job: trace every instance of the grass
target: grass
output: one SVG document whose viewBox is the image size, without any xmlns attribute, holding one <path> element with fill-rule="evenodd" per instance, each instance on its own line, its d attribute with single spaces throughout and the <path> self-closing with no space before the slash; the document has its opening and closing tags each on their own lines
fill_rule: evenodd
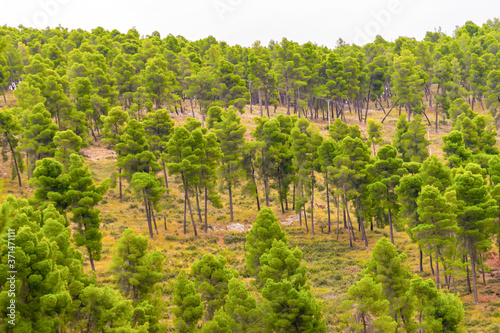
<svg viewBox="0 0 500 333">
<path fill-rule="evenodd" d="M 199 237 L 194 237 L 190 221 L 188 219 L 188 234 L 183 234 L 183 198 L 177 177 L 169 177 L 169 195 L 164 197 L 162 204 L 165 208 L 157 220 L 158 230 L 149 244 L 150 250 L 160 250 L 165 256 L 165 276 L 161 284 L 166 300 L 170 302 L 174 280 L 180 270 L 189 271 L 191 264 L 207 253 L 224 256 L 232 267 L 236 269 L 251 291 L 259 299 L 258 292 L 247 277 L 244 262 L 245 233 L 227 231 L 226 226 L 230 223 L 228 204 L 221 209 L 215 209 L 209 205 L 208 224 L 216 229 L 205 235 L 201 224 L 197 222 Z M 360 233 L 356 232 L 357 239 L 353 248 L 349 247 L 348 235 L 341 227 L 338 242 L 336 236 L 336 211 L 332 204 L 332 234 L 322 233 L 318 226 L 314 238 L 295 222 L 292 226 L 283 227 L 287 234 L 290 247 L 299 247 L 303 252 L 312 289 L 324 303 L 324 312 L 329 332 L 340 332 L 339 325 L 342 301 L 346 298 L 347 289 L 358 280 L 371 255 L 371 250 L 379 238 L 389 235 L 387 229 L 367 230 L 369 248 L 365 249 L 360 239 Z M 103 283 L 112 283 L 111 274 L 108 270 L 119 238 L 127 228 L 148 236 L 146 218 L 141 205 L 131 193 L 128 184 L 124 182 L 124 200 L 119 200 L 117 187 L 109 190 L 100 206 L 102 219 L 101 229 L 104 235 L 102 260 L 96 262 L 97 279 Z M 478 282 L 481 304 L 474 306 L 473 295 L 469 294 L 463 276 L 458 282 L 457 286 L 466 310 L 466 325 L 469 332 L 500 332 L 500 274 L 497 269 L 488 274 L 489 281 L 486 286 Z M 116 171 L 114 157 L 92 159 L 92 150 L 106 150 L 102 144 L 92 142 L 86 153 L 86 160 L 97 183 L 102 181 Z M 407 264 L 415 273 L 431 278 L 428 259 L 424 259 L 424 273 L 418 272 L 418 250 L 405 233 L 395 231 L 395 243 L 399 251 L 408 254 Z M 242 196 L 238 188 L 234 196 L 234 210 L 235 222 L 244 224 L 248 229 L 258 214 L 254 198 Z M 19 197 L 32 196 L 33 188 L 26 185 L 28 179 L 23 179 L 23 188 L 18 188 L 16 180 L 10 181 L 10 163 L 0 162 L 3 186 L 0 196 L 0 203 L 9 193 Z M 430 127 L 431 152 L 441 157 L 441 136 L 449 132 L 451 128 L 449 120 L 436 132 Z M 383 134 L 384 143 L 391 143 L 399 113 L 394 109 L 384 123 Z M 253 117 L 260 115 L 256 106 L 251 115 L 247 106 L 241 121 L 250 131 L 254 128 Z M 295 214 L 290 211 L 283 215 L 276 199 L 270 205 L 282 222 Z M 327 215 L 324 209 L 315 209 L 316 224 L 326 226 Z M 355 116 L 346 111 L 347 123 L 359 125 L 362 135 L 366 135 L 366 124 L 360 124 Z M 314 121 L 323 135 L 327 135 L 327 120 Z M 384 115 L 381 111 L 369 111 L 369 117 L 381 122 Z M 191 111 L 186 115 L 172 116 L 176 124 L 184 124 Z M 324 191 L 315 194 L 315 202 L 325 205 Z M 7 92 L 8 104 L 12 105 L 16 102 L 11 92 Z M 286 114 L 286 108 L 279 107 L 278 113 Z M 429 110 L 428 117 L 433 120 L 435 114 Z M 227 202 L 227 193 L 222 193 L 223 202 Z M 86 259 L 84 270 L 89 271 L 90 267 Z M 165 316 L 172 318 L 170 311 Z M 167 219 L 164 227 L 163 215 Z M 247 139 L 252 138 L 247 131 Z M 85 249 L 79 249 L 86 255 Z M 262 195 L 263 189 L 259 188 Z"/>
</svg>

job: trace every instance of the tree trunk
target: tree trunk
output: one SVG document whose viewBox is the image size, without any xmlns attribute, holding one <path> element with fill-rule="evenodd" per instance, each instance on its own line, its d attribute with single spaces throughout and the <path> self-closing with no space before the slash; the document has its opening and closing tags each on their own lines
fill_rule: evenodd
<svg viewBox="0 0 500 333">
<path fill-rule="evenodd" d="M 121 166 L 119 169 L 118 179 L 119 177 L 119 199 L 121 203 L 122 200 L 122 183 L 121 170 Z"/>
<path fill-rule="evenodd" d="M 328 225 L 328 233 L 331 233 L 331 221 L 330 206 L 329 195 L 328 178 L 328 171 L 327 169 L 325 177 L 327 200 L 327 207 Z"/>
<path fill-rule="evenodd" d="M 230 221 L 232 222 L 234 221 L 233 210 L 232 194 L 231 181 L 228 181 L 228 190 L 229 194 L 230 212 Z"/>
<path fill-rule="evenodd" d="M 265 174 L 264 179 L 265 188 L 266 204 L 267 207 L 270 207 L 269 196 L 269 183 L 268 176 L 269 175 Z"/>
<path fill-rule="evenodd" d="M 306 227 L 306 231 L 308 234 L 309 230 L 307 220 L 307 213 L 306 215 L 305 204 L 303 207 L 304 218 L 304 222 Z"/>
<path fill-rule="evenodd" d="M 158 233 L 159 235 L 157 227 L 156 222 L 154 211 L 151 206 L 151 204 L 152 203 L 148 202 L 150 212 L 154 226 L 155 230 L 158 236 Z"/>
<path fill-rule="evenodd" d="M 91 269 L 95 272 L 96 272 L 95 265 L 94 266 L 94 261 L 91 254 L 90 253 L 89 251 L 89 260 L 91 265 Z"/>
<path fill-rule="evenodd" d="M 153 239 L 154 237 L 152 228 L 152 224 L 151 217 L 149 213 L 148 204 L 144 190 L 143 189 L 143 194 L 144 208 L 146 213 L 150 238 Z"/>
<path fill-rule="evenodd" d="M 16 157 L 15 154 L 15 152 L 13 148 L 10 140 L 7 133 L 5 133 L 5 136 L 8 143 L 9 147 L 10 148 L 12 157 L 15 167 L 18 178 L 19 187 L 21 188 L 22 187 L 20 171 L 19 170 Z"/>
<path fill-rule="evenodd" d="M 201 225 L 203 225 L 203 220 L 201 215 L 201 211 L 199 203 L 199 199 L 198 190 L 199 189 L 195 188 L 195 194 L 197 209 L 198 215 L 200 222 Z"/>
<path fill-rule="evenodd" d="M 205 185 L 204 202 L 204 206 L 205 224 L 205 233 L 208 233 L 208 221 L 207 217 L 208 205 L 208 190 L 206 186 Z"/>
<path fill-rule="evenodd" d="M 255 178 L 255 173 L 253 165 L 252 166 L 252 178 L 255 188 L 255 196 L 258 210 L 260 213 L 260 204 L 258 191 L 257 184 Z"/>
<path fill-rule="evenodd" d="M 163 173 L 164 173 L 165 186 L 167 190 L 167 196 L 169 193 L 169 189 L 167 175 L 165 163 L 162 158 Z"/>
<path fill-rule="evenodd" d="M 312 171 L 311 180 L 311 219 L 311 228 L 312 236 L 314 236 L 314 170 Z"/>
<path fill-rule="evenodd" d="M 339 229 L 340 221 L 339 217 L 340 213 L 339 200 L 341 200 L 337 197 L 336 203 L 337 217 L 337 223 L 336 238 L 337 242 L 339 238 Z"/>
<path fill-rule="evenodd" d="M 258 97 L 259 101 L 260 115 L 261 119 L 263 116 L 263 108 L 262 103 L 261 92 L 259 88 L 258 90 Z"/>
<path fill-rule="evenodd" d="M 392 216 L 391 209 L 388 210 L 389 225 L 390 229 L 390 233 L 391 243 L 394 245 L 393 227 L 392 222 Z"/>
<path fill-rule="evenodd" d="M 419 245 L 420 260 L 419 262 L 420 272 L 423 272 L 423 253 Z"/>
<path fill-rule="evenodd" d="M 431 274 L 433 275 L 435 274 L 433 264 L 432 256 L 430 253 L 429 258 L 430 262 Z"/>
<path fill-rule="evenodd" d="M 466 266 L 466 274 L 467 282 L 469 293 L 473 292 L 472 291 L 471 285 L 470 281 L 469 268 L 470 267 Z M 463 262 L 466 263 L 467 263 L 467 257 L 466 253 L 463 257 Z"/>
<path fill-rule="evenodd" d="M 191 207 L 188 192 L 187 186 L 186 188 L 186 192 L 187 202 L 190 214 L 191 219 L 194 232 L 194 235 L 197 236 L 197 230 L 193 215 L 193 213 Z"/>
<path fill-rule="evenodd" d="M 472 240 L 469 239 L 469 251 L 471 267 L 471 271 L 473 286 L 474 296 L 474 300 L 475 304 L 478 304 L 478 296 L 476 280 L 476 274 L 475 255 Z"/>
<path fill-rule="evenodd" d="M 440 280 L 439 263 L 439 252 L 437 252 L 436 255 L 436 287 L 439 291 L 440 287 Z"/>
</svg>

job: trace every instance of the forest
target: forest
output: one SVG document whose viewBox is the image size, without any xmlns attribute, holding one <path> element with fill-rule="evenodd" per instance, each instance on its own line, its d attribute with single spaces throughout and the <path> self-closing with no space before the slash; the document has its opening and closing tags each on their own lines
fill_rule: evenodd
<svg viewBox="0 0 500 333">
<path fill-rule="evenodd" d="M 497 17 L 480 26 L 468 20 L 448 36 L 440 30 L 427 32 L 423 40 L 403 36 L 390 43 L 380 36 L 363 47 L 338 40 L 334 49 L 312 43 L 300 44 L 285 38 L 263 45 L 258 40 L 250 47 L 230 45 L 211 36 L 192 42 L 181 36 L 142 35 L 133 27 L 126 33 L 99 27 L 90 31 L 55 28 L 0 27 L 0 234 L 0 331 L 5 332 L 486 332 L 500 332 L 500 149 L 497 130 L 500 125 L 500 21 Z"/>
</svg>

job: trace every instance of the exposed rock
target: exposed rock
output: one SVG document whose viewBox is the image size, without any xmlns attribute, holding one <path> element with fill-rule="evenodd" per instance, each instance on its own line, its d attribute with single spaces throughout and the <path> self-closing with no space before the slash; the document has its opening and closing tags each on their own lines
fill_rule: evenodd
<svg viewBox="0 0 500 333">
<path fill-rule="evenodd" d="M 290 226 L 294 224 L 292 223 L 299 221 L 299 215 L 295 215 L 295 216 L 290 217 L 280 222 L 281 225 Z M 308 216 L 307 212 L 306 215 L 307 216 Z M 304 214 L 303 212 L 302 214 Z"/>
<path fill-rule="evenodd" d="M 245 231 L 245 226 L 243 224 L 237 223 L 232 223 L 227 226 L 227 230 L 232 231 L 238 231 L 242 232 Z"/>
</svg>

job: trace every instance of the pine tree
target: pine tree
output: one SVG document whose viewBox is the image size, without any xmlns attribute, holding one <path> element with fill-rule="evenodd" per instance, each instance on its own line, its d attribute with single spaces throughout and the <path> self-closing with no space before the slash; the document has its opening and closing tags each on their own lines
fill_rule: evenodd
<svg viewBox="0 0 500 333">
<path fill-rule="evenodd" d="M 282 230 L 278 220 L 272 210 L 266 207 L 261 210 L 258 215 L 257 218 L 249 232 L 246 236 L 246 241 L 245 245 L 246 255 L 245 263 L 248 270 L 252 275 L 256 276 L 261 269 L 260 259 L 262 255 L 268 252 L 271 248 L 274 240 L 281 240 L 286 244 L 287 239 L 284 231 Z"/>
<path fill-rule="evenodd" d="M 166 188 L 168 189 L 168 183 L 165 163 L 167 147 L 167 144 L 170 138 L 173 134 L 174 123 L 171 119 L 168 110 L 164 109 L 159 109 L 154 112 L 145 115 L 143 121 L 143 126 L 145 131 L 146 139 L 149 145 L 149 150 L 155 153 L 158 159 L 160 159 L 162 164 Z"/>
<path fill-rule="evenodd" d="M 331 231 L 330 200 L 330 195 L 332 190 L 329 185 L 335 186 L 334 182 L 331 176 L 332 172 L 334 158 L 339 154 L 338 149 L 336 142 L 332 139 L 325 139 L 318 148 L 318 160 L 321 170 L 324 174 L 324 179 L 326 195 L 327 203 L 328 225 L 328 233 L 332 232 Z M 338 204 L 337 209 L 338 211 Z"/>
<path fill-rule="evenodd" d="M 233 205 L 233 190 L 236 186 L 240 177 L 241 166 L 242 150 L 245 140 L 246 127 L 240 124 L 240 117 L 237 116 L 235 111 L 230 109 L 222 114 L 222 121 L 215 125 L 215 132 L 219 140 L 223 156 L 221 160 L 221 177 L 226 184 L 225 188 L 227 188 L 229 195 L 230 217 L 230 221 L 234 222 Z"/>
<path fill-rule="evenodd" d="M 45 158 L 36 162 L 36 167 L 33 173 L 33 178 L 30 183 L 38 186 L 34 191 L 34 197 L 30 200 L 32 204 L 44 208 L 52 204 L 58 211 L 61 215 L 66 216 L 66 211 L 70 204 L 66 194 L 70 189 L 70 179 L 69 175 L 64 173 L 62 164 L 51 158 Z"/>
<path fill-rule="evenodd" d="M 296 248 L 292 251 L 287 247 L 286 243 L 280 240 L 274 240 L 271 248 L 260 257 L 261 270 L 258 274 L 260 283 L 263 285 L 269 280 L 276 282 L 284 280 L 289 280 L 297 289 L 305 285 L 307 279 L 306 274 L 306 267 L 301 264 L 303 254 L 300 249 Z"/>
<path fill-rule="evenodd" d="M 124 331 L 128 332 L 132 331 L 130 320 L 133 313 L 133 308 L 131 300 L 124 300 L 119 291 L 109 286 L 99 287 L 95 285 L 91 285 L 82 290 L 81 296 L 81 305 L 79 310 L 82 321 L 78 328 L 80 332 L 85 330 L 89 332 L 102 331 L 107 329 L 119 331 Z"/>
<path fill-rule="evenodd" d="M 23 135 L 21 148 L 26 152 L 28 165 L 28 178 L 32 176 L 36 161 L 46 157 L 53 157 L 55 153 L 56 149 L 53 139 L 58 129 L 57 125 L 53 123 L 50 117 L 50 113 L 46 110 L 43 104 L 39 103 L 34 106 L 32 110 L 28 111 L 23 123 L 25 129 Z"/>
<path fill-rule="evenodd" d="M 350 247 L 355 239 L 352 223 L 349 211 L 349 201 L 354 200 L 355 204 L 355 208 L 358 216 L 361 216 L 360 207 L 361 205 L 360 196 L 366 192 L 367 178 L 366 167 L 371 162 L 369 149 L 359 137 L 353 138 L 347 136 L 341 142 L 339 146 L 339 153 L 334 160 L 332 176 L 339 187 L 342 203 L 346 213 L 348 223 L 347 225 L 350 242 Z M 368 245 L 364 225 L 360 219 L 360 226 L 365 244 L 366 248 Z"/>
<path fill-rule="evenodd" d="M 223 310 L 218 309 L 215 313 L 214 317 L 209 321 L 204 324 L 200 332 L 205 333 L 230 333 L 234 332 L 235 321 Z"/>
<path fill-rule="evenodd" d="M 293 154 L 293 163 L 297 176 L 298 188 L 299 192 L 296 197 L 295 210 L 300 213 L 300 210 L 303 209 L 305 214 L 305 204 L 310 201 L 311 212 L 311 233 L 314 237 L 314 189 L 316 185 L 315 171 L 319 169 L 318 160 L 318 149 L 323 139 L 317 128 L 306 119 L 304 118 L 298 120 L 290 135 L 291 145 L 290 149 Z M 306 220 L 306 230 L 309 231 L 308 226 Z M 308 200 L 309 196 L 312 200 Z"/>
<path fill-rule="evenodd" d="M 164 258 L 160 251 L 147 252 L 148 244 L 148 239 L 140 235 L 135 235 L 133 230 L 127 228 L 118 242 L 116 254 L 113 258 L 113 262 L 110 269 L 115 277 L 117 284 L 124 296 L 129 297 L 133 300 L 141 301 L 147 299 L 149 294 L 153 291 L 155 284 L 159 282 L 163 276 L 163 264 Z"/>
<path fill-rule="evenodd" d="M 54 144 L 57 146 L 55 154 L 55 159 L 62 163 L 66 171 L 69 167 L 70 161 L 70 155 L 74 154 L 78 154 L 83 145 L 83 140 L 78 136 L 71 130 L 57 132 L 54 138 Z"/>
<path fill-rule="evenodd" d="M 134 190 L 139 201 L 142 201 L 147 219 L 150 238 L 153 239 L 153 224 L 157 235 L 158 233 L 154 211 L 161 196 L 165 192 L 165 188 L 160 183 L 156 176 L 145 172 L 137 172 L 133 174 L 131 181 L 131 185 Z"/>
<path fill-rule="evenodd" d="M 10 153 L 10 159 L 12 167 L 12 179 L 14 179 L 17 175 L 19 187 L 22 187 L 21 174 L 24 170 L 24 164 L 19 145 L 20 141 L 19 135 L 22 131 L 21 123 L 19 121 L 15 116 L 15 109 L 10 109 L 0 113 L 0 143 L 2 158 L 4 162 L 9 159 L 7 151 Z"/>
<path fill-rule="evenodd" d="M 276 282 L 269 279 L 262 291 L 262 296 L 269 301 L 270 311 L 268 314 L 269 318 L 270 327 L 273 332 L 326 332 L 326 325 L 321 312 L 321 305 L 314 297 L 309 289 L 305 287 L 298 289 L 294 288 L 294 283 L 287 280 Z"/>
<path fill-rule="evenodd" d="M 367 172 L 370 174 L 372 181 L 368 188 L 369 194 L 373 202 L 377 202 L 387 209 L 391 243 L 394 244 L 393 229 L 393 217 L 398 210 L 399 206 L 395 189 L 398 185 L 401 178 L 406 172 L 403 166 L 403 161 L 397 157 L 397 149 L 390 145 L 383 145 L 377 154 L 378 159 L 374 164 L 367 166 Z"/>
<path fill-rule="evenodd" d="M 446 267 L 452 259 L 456 244 L 456 236 L 458 232 L 458 228 L 455 220 L 456 216 L 453 210 L 454 193 L 450 192 L 443 196 L 437 187 L 430 185 L 425 185 L 422 189 L 417 201 L 419 219 L 421 223 L 416 227 L 411 230 L 414 235 L 421 248 L 426 249 L 426 252 L 435 256 L 436 274 L 436 285 L 439 290 L 440 283 L 439 261 Z"/>
<path fill-rule="evenodd" d="M 355 309 L 354 313 L 348 313 L 344 320 L 352 331 L 366 333 L 371 329 L 386 332 L 395 332 L 397 325 L 393 318 L 386 315 L 389 309 L 389 301 L 383 296 L 381 284 L 377 283 L 370 277 L 364 277 L 348 289 L 349 300 L 344 301 L 342 305 L 347 309 Z"/>
<path fill-rule="evenodd" d="M 224 309 L 225 313 L 229 315 L 234 320 L 234 324 L 232 327 L 232 331 L 236 333 L 258 332 L 262 330 L 264 325 L 263 319 L 265 315 L 257 306 L 255 298 L 249 294 L 243 282 L 233 277 L 228 284 L 228 292 Z"/>
<path fill-rule="evenodd" d="M 454 130 L 447 135 L 443 135 L 442 139 L 444 144 L 442 148 L 447 164 L 450 168 L 454 168 L 466 165 L 472 158 L 472 154 L 470 150 L 465 147 L 463 135 L 461 132 Z"/>
<path fill-rule="evenodd" d="M 175 316 L 174 325 L 176 332 L 184 332 L 182 333 L 194 332 L 198 321 L 202 318 L 204 307 L 200 297 L 197 293 L 193 282 L 189 281 L 185 273 L 181 272 L 178 276 L 174 286 L 173 302 L 176 307 L 172 310 Z"/>
<path fill-rule="evenodd" d="M 409 292 L 412 275 L 403 264 L 406 258 L 406 255 L 398 253 L 394 245 L 386 238 L 382 238 L 377 243 L 372 252 L 372 257 L 367 267 L 362 273 L 366 276 L 372 277 L 374 281 L 382 285 L 382 292 L 384 296 L 389 302 L 389 316 L 395 320 L 399 327 L 403 325 L 407 331 L 413 331 L 414 324 L 413 319 L 413 301 Z"/>
<path fill-rule="evenodd" d="M 432 155 L 424 161 L 420 169 L 420 173 L 422 177 L 423 184 L 427 185 L 431 185 L 438 189 L 439 192 L 442 193 L 451 185 L 451 172 L 441 161 L 436 155 Z"/>
<path fill-rule="evenodd" d="M 127 123 L 120 138 L 120 142 L 115 146 L 118 154 L 118 165 L 122 168 L 124 172 L 123 176 L 130 182 L 133 175 L 137 172 L 145 172 L 147 173 L 161 170 L 161 168 L 157 162 L 157 158 L 153 152 L 149 151 L 149 146 L 146 140 L 145 131 L 142 124 L 133 118 L 132 120 Z"/>
<path fill-rule="evenodd" d="M 0 225 L 6 225 L 16 233 L 15 248 L 7 243 L 1 248 L 0 257 L 0 284 L 2 288 L 0 295 L 0 311 L 3 317 L 4 329 L 8 329 L 6 322 L 9 318 L 11 302 L 10 290 L 14 286 L 16 296 L 15 311 L 15 330 L 29 332 L 56 331 L 66 324 L 61 318 L 73 302 L 67 287 L 72 277 L 68 276 L 69 267 L 63 266 L 64 262 L 61 257 L 65 255 L 64 248 L 58 248 L 59 244 L 69 243 L 69 230 L 65 228 L 65 221 L 51 205 L 41 211 L 35 210 L 26 200 L 9 197 L 1 208 L 2 213 Z M 15 281 L 11 285 L 11 279 L 12 263 L 12 251 L 15 251 Z M 61 233 L 54 236 L 49 230 L 58 226 Z M 82 260 L 77 263 L 82 266 Z M 6 237 L 6 232 L 2 235 Z"/>
<path fill-rule="evenodd" d="M 205 303 L 204 307 L 206 311 L 205 318 L 208 321 L 212 319 L 216 310 L 220 309 L 224 306 L 225 298 L 228 292 L 228 281 L 238 274 L 230 268 L 225 267 L 227 260 L 223 257 L 220 256 L 216 257 L 210 254 L 206 254 L 202 258 L 191 266 L 191 275 L 195 281 L 196 288 L 201 293 L 202 299 Z"/>
<path fill-rule="evenodd" d="M 116 146 L 120 143 L 120 139 L 124 132 L 124 127 L 128 120 L 128 114 L 119 107 L 113 107 L 109 112 L 107 116 L 101 116 L 101 120 L 103 124 L 102 132 L 104 137 L 102 141 L 109 145 L 116 151 Z M 119 167 L 118 177 L 119 179 L 119 197 L 122 201 L 122 190 L 121 171 L 121 167 Z"/>
<path fill-rule="evenodd" d="M 69 206 L 73 214 L 72 221 L 77 224 L 77 231 L 74 236 L 77 246 L 84 246 L 87 250 L 92 270 L 95 272 L 94 260 L 100 260 L 102 252 L 102 234 L 99 229 L 102 220 L 100 216 L 100 210 L 95 208 L 103 199 L 103 196 L 109 187 L 109 179 L 107 179 L 97 186 L 93 181 L 88 166 L 84 166 L 84 158 L 73 153 L 70 157 L 69 178 L 70 188 L 66 195 Z"/>
<path fill-rule="evenodd" d="M 187 233 L 187 221 L 186 216 L 187 212 L 187 208 L 189 208 L 194 234 L 197 235 L 197 229 L 194 220 L 189 197 L 190 187 L 199 182 L 200 166 L 199 158 L 201 154 L 201 151 L 195 151 L 196 144 L 194 135 L 188 131 L 185 126 L 180 127 L 176 127 L 174 133 L 167 146 L 168 155 L 168 161 L 167 166 L 170 174 L 180 174 L 183 188 L 184 190 L 184 233 Z M 198 138 L 202 139 L 202 132 L 197 128 Z"/>
<path fill-rule="evenodd" d="M 381 144 L 383 141 L 382 136 L 382 132 L 383 124 L 377 122 L 372 119 L 368 119 L 368 127 L 367 132 L 369 140 L 372 146 L 373 154 L 376 155 L 376 144 Z"/>
<path fill-rule="evenodd" d="M 456 191 L 457 207 L 456 211 L 457 219 L 457 224 L 460 228 L 459 235 L 464 239 L 466 248 L 469 252 L 474 292 L 474 299 L 476 304 L 478 304 L 478 295 L 476 285 L 476 265 L 480 254 L 490 247 L 490 236 L 493 229 L 493 221 L 498 207 L 488 191 L 485 180 L 481 174 L 476 171 L 481 168 L 474 164 L 468 164 L 465 169 L 461 168 L 456 171 L 453 180 L 452 190 Z"/>
<path fill-rule="evenodd" d="M 408 124 L 408 128 L 405 133 L 401 135 L 401 139 L 399 142 L 402 152 L 402 159 L 406 162 L 417 162 L 422 163 L 429 155 L 428 147 L 431 142 L 425 138 L 427 131 L 426 127 L 422 123 L 422 118 L 418 115 Z"/>
</svg>

